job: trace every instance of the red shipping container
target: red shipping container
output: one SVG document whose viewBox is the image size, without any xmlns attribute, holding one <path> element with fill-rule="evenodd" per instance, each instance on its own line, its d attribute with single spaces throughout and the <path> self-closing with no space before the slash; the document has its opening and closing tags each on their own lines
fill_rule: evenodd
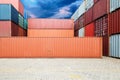
<svg viewBox="0 0 120 80">
<path fill-rule="evenodd" d="M 110 25 L 109 29 L 109 33 L 110 35 L 120 33 L 120 10 L 116 10 L 115 12 L 111 13 L 110 14 L 110 20 L 109 27 Z"/>
<path fill-rule="evenodd" d="M 80 30 L 75 30 L 74 32 L 74 36 L 77 37 L 78 37 L 79 31 Z"/>
<path fill-rule="evenodd" d="M 94 3 L 98 2 L 100 0 L 94 0 Z"/>
<path fill-rule="evenodd" d="M 104 36 L 103 39 L 103 56 L 109 56 L 109 37 L 108 36 Z"/>
<path fill-rule="evenodd" d="M 53 29 L 28 29 L 28 37 L 74 37 L 74 30 L 63 30 L 57 29 L 59 30 Z"/>
<path fill-rule="evenodd" d="M 74 30 L 79 30 L 79 23 L 78 18 L 74 23 Z"/>
<path fill-rule="evenodd" d="M 106 13 L 107 15 L 107 0 L 100 0 L 94 5 L 93 10 L 93 20 L 95 20 L 105 15 Z"/>
<path fill-rule="evenodd" d="M 23 15 L 24 15 L 24 8 L 20 0 L 0 0 L 0 4 L 12 4 L 17 10 L 19 12 Z"/>
<path fill-rule="evenodd" d="M 74 21 L 70 19 L 34 19 L 30 18 L 32 19 L 28 19 L 28 28 L 31 29 L 74 29 Z"/>
<path fill-rule="evenodd" d="M 83 14 L 80 18 L 79 16 L 78 22 L 78 26 L 77 30 L 83 28 L 85 25 L 85 14 Z"/>
<path fill-rule="evenodd" d="M 86 25 L 92 22 L 93 20 L 93 7 L 91 7 L 85 14 L 85 25 Z"/>
<path fill-rule="evenodd" d="M 108 34 L 108 16 L 106 14 L 105 16 L 100 18 L 95 21 L 95 36 L 100 37 L 109 35 Z"/>
<path fill-rule="evenodd" d="M 95 26 L 94 28 L 94 22 L 93 22 L 89 24 L 85 27 L 85 36 L 90 37 L 94 37 L 94 36 L 95 32 L 94 34 L 95 29 L 94 31 Z"/>
<path fill-rule="evenodd" d="M 23 34 L 23 29 L 21 27 L 10 21 L 0 21 L 0 37 L 11 37 L 11 36 L 20 36 L 21 35 L 21 36 L 27 36 L 25 34 Z M 26 32 L 26 30 L 24 30 Z M 20 29 L 21 29 L 21 30 Z M 22 33 L 21 32 L 22 32 Z M 21 34 L 20 34 L 21 33 Z"/>
<path fill-rule="evenodd" d="M 0 58 L 101 58 L 102 56 L 102 38 L 89 38 L 91 37 L 87 38 L 24 38 L 26 37 L 21 38 L 17 37 L 18 38 L 13 37 L 15 38 L 0 38 Z"/>
<path fill-rule="evenodd" d="M 18 28 L 19 26 L 10 21 L 0 21 L 0 37 L 6 37 L 17 36 L 18 34 Z"/>
<path fill-rule="evenodd" d="M 27 36 L 27 30 L 24 29 L 20 27 L 18 27 L 19 31 L 18 29 L 18 36 Z"/>
</svg>

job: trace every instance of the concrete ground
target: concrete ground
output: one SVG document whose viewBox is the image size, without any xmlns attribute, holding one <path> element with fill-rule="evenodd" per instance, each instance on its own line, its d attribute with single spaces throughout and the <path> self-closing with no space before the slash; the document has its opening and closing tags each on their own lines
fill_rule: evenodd
<svg viewBox="0 0 120 80">
<path fill-rule="evenodd" d="M 0 80 L 120 80 L 120 59 L 109 58 L 107 57 L 103 57 L 103 59 L 69 59 L 42 59 L 44 58 L 40 59 L 0 59 Z"/>
</svg>

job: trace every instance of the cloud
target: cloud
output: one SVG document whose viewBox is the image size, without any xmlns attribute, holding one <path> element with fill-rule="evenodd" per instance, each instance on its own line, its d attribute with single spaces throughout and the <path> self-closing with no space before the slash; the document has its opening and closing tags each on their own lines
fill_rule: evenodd
<svg viewBox="0 0 120 80">
<path fill-rule="evenodd" d="M 21 0 L 24 5 L 25 9 L 25 12 L 28 12 L 28 17 L 31 18 L 70 18 L 73 13 L 76 9 L 81 4 L 82 0 Z"/>
<path fill-rule="evenodd" d="M 68 5 L 61 8 L 60 8 L 58 12 L 56 12 L 56 14 L 48 18 L 67 18 L 69 17 L 73 14 L 70 10 L 72 9 L 70 8 L 74 6 L 78 7 L 82 2 L 81 0 L 80 1 L 76 1 Z"/>
<path fill-rule="evenodd" d="M 59 9 L 58 13 L 57 11 L 56 14 L 48 18 L 64 18 L 69 16 L 73 13 L 69 12 L 70 8 L 68 7 L 61 7 L 63 8 Z"/>
</svg>

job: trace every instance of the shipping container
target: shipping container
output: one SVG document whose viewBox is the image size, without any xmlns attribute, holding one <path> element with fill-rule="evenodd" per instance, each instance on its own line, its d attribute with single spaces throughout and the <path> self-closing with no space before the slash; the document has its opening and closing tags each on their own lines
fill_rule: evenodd
<svg viewBox="0 0 120 80">
<path fill-rule="evenodd" d="M 18 36 L 27 36 L 27 30 L 20 27 L 18 27 Z"/>
<path fill-rule="evenodd" d="M 100 0 L 94 0 L 94 4 L 98 1 Z"/>
<path fill-rule="evenodd" d="M 74 23 L 74 30 L 79 30 L 80 29 L 79 20 L 76 20 Z"/>
<path fill-rule="evenodd" d="M 85 13 L 85 1 L 83 1 L 79 7 L 72 16 L 71 19 L 73 19 L 75 21 L 81 16 Z"/>
<path fill-rule="evenodd" d="M 84 14 L 80 17 L 79 17 L 78 21 L 78 25 L 79 27 L 77 29 L 83 28 L 85 25 L 85 15 Z"/>
<path fill-rule="evenodd" d="M 74 37 L 74 30 L 63 30 L 49 29 L 28 29 L 28 37 Z"/>
<path fill-rule="evenodd" d="M 78 9 L 78 18 L 84 14 L 85 12 L 85 2 L 84 0 Z"/>
<path fill-rule="evenodd" d="M 110 0 L 110 12 L 112 12 L 119 8 L 120 8 L 120 0 Z"/>
<path fill-rule="evenodd" d="M 100 18 L 95 21 L 95 36 L 100 37 L 109 35 L 108 34 L 108 16 L 106 15 Z"/>
<path fill-rule="evenodd" d="M 17 25 L 18 23 L 18 12 L 17 11 L 12 5 L 8 4 L 0 4 L 0 21 L 5 21 L 10 20 L 16 23 Z"/>
<path fill-rule="evenodd" d="M 24 15 L 24 8 L 21 2 L 21 0 L 0 0 L 0 4 L 11 4 L 15 7 L 17 11 L 21 13 L 21 15 Z"/>
<path fill-rule="evenodd" d="M 74 37 L 78 37 L 79 31 L 80 30 L 75 30 L 74 33 Z"/>
<path fill-rule="evenodd" d="M 94 5 L 94 0 L 85 0 L 85 9 L 88 10 Z"/>
<path fill-rule="evenodd" d="M 118 35 L 114 35 L 110 36 L 110 42 L 109 40 L 110 46 L 110 55 L 109 56 L 113 57 L 120 58 L 120 48 L 119 50 L 120 46 L 120 34 L 116 34 Z"/>
<path fill-rule="evenodd" d="M 108 36 L 104 36 L 103 39 L 103 56 L 109 56 L 109 37 Z"/>
<path fill-rule="evenodd" d="M 91 8 L 87 11 L 86 10 L 85 17 L 85 25 L 86 25 L 92 22 L 93 20 L 93 7 Z"/>
<path fill-rule="evenodd" d="M 17 36 L 18 34 L 18 27 L 17 29 L 18 26 L 12 22 L 10 21 L 0 21 L 0 37 L 11 37 L 13 34 L 13 36 Z"/>
<path fill-rule="evenodd" d="M 93 12 L 93 20 L 95 20 L 107 14 L 107 0 L 99 0 L 98 3 L 97 1 L 95 5 L 94 3 Z"/>
<path fill-rule="evenodd" d="M 28 28 L 31 29 L 74 29 L 74 21 L 70 19 L 34 19 L 30 18 L 32 19 L 28 19 Z"/>
<path fill-rule="evenodd" d="M 25 31 L 22 29 L 20 30 L 19 28 L 21 27 L 19 26 L 14 23 L 10 21 L 0 21 L 0 37 L 5 37 L 18 36 L 25 36 L 27 35 L 23 34 L 23 30 L 25 33 L 26 31 L 25 29 Z M 19 34 L 22 33 L 21 35 Z"/>
<path fill-rule="evenodd" d="M 94 27 L 95 29 L 94 22 L 93 22 L 91 23 L 86 26 L 85 27 L 85 37 L 94 37 L 95 35 L 94 30 L 95 32 Z"/>
<path fill-rule="evenodd" d="M 26 31 L 28 27 L 28 23 L 27 19 L 24 19 L 24 25 L 23 23 L 24 27 L 23 27 Z"/>
<path fill-rule="evenodd" d="M 85 28 L 84 27 L 80 29 L 79 29 L 78 33 L 78 37 L 85 37 Z"/>
<path fill-rule="evenodd" d="M 86 38 L 24 38 L 26 37 L 22 38 L 18 37 L 17 38 L 13 37 L 15 38 L 0 38 L 0 57 L 3 58 L 101 58 L 102 56 L 102 38 L 88 38 L 90 37 Z"/>
<path fill-rule="evenodd" d="M 109 27 L 109 33 L 110 35 L 120 33 L 120 10 L 118 10 L 110 14 L 110 21 L 109 25 L 110 29 Z"/>
<path fill-rule="evenodd" d="M 23 28 L 24 28 L 24 20 L 23 16 L 19 14 L 19 19 L 18 17 L 19 21 L 19 26 Z"/>
</svg>

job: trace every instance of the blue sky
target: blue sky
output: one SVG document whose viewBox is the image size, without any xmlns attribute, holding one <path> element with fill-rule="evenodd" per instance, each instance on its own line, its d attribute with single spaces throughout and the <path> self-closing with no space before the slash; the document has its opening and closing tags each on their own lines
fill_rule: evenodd
<svg viewBox="0 0 120 80">
<path fill-rule="evenodd" d="M 82 2 L 84 0 L 21 0 L 22 4 L 23 3 L 26 13 L 27 11 L 28 17 L 29 18 L 54 18 L 63 19 L 70 18 L 72 15 Z"/>
</svg>

